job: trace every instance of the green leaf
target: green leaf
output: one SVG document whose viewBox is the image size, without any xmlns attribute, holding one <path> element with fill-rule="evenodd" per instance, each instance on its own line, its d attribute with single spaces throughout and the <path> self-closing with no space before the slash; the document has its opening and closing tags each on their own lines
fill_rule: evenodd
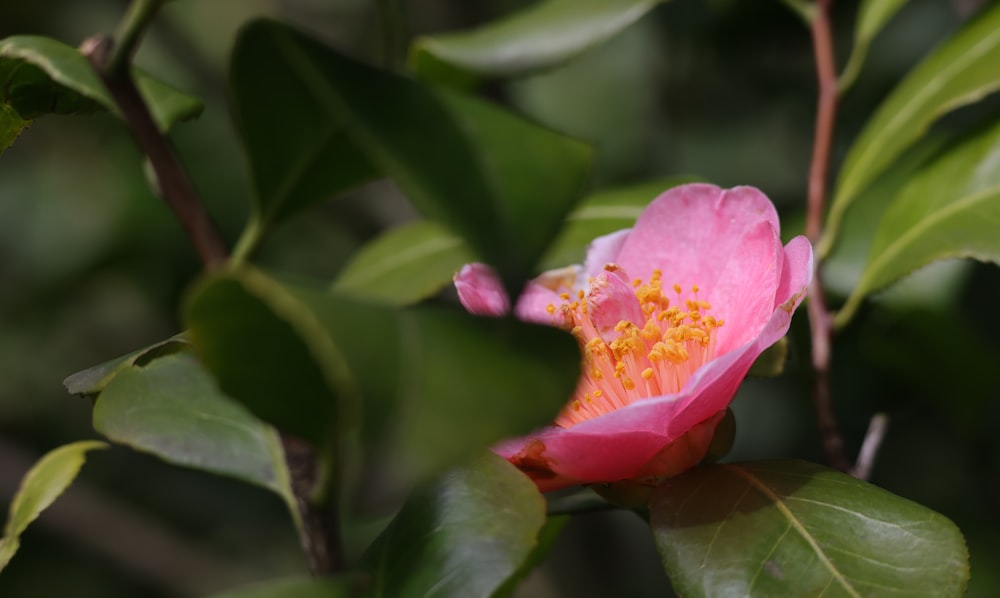
<svg viewBox="0 0 1000 598">
<path fill-rule="evenodd" d="M 1000 4 L 994 4 L 983 9 L 982 13 L 925 59 L 896 87 L 867 124 L 847 154 L 838 179 L 837 188 L 827 221 L 825 234 L 817 249 L 821 258 L 828 255 L 837 239 L 842 218 L 847 208 L 867 186 L 907 148 L 924 134 L 932 123 L 945 113 L 978 100 L 1000 87 L 1000 71 L 995 67 L 1000 61 Z"/>
<path fill-rule="evenodd" d="M 465 466 L 450 471 L 410 500 L 363 557 L 363 566 L 371 576 L 371 586 L 367 596 L 378 597 L 458 596 L 472 598 L 494 596 L 534 555 L 537 539 L 545 521 L 545 501 L 529 478 L 503 459 L 491 453 L 486 453 Z"/>
<path fill-rule="evenodd" d="M 651 525 L 665 568 L 677 593 L 687 596 L 739 595 L 744 596 L 900 596 L 907 595 L 962 596 L 969 577 L 968 555 L 961 532 L 951 521 L 929 509 L 847 475 L 811 463 L 781 460 L 699 467 L 667 482 L 655 491 L 650 502 Z"/>
<path fill-rule="evenodd" d="M 865 62 L 870 44 L 886 24 L 909 0 L 862 0 L 857 13 L 853 48 L 849 59 L 838 81 L 841 94 L 852 85 Z"/>
<path fill-rule="evenodd" d="M 32 522 L 62 494 L 75 478 L 85 460 L 85 453 L 91 450 L 107 448 L 105 443 L 97 441 L 82 441 L 60 447 L 51 451 L 41 458 L 25 476 L 18 491 L 11 504 L 3 538 L 0 538 L 0 572 L 4 569 L 19 548 L 19 537 Z"/>
<path fill-rule="evenodd" d="M 865 297 L 934 260 L 958 257 L 969 257 L 982 261 L 1000 263 L 1000 240 L 996 234 L 1000 221 L 1000 170 L 995 166 L 1000 157 L 1000 122 L 994 127 L 959 144 L 918 173 L 903 189 L 886 210 L 875 233 L 867 264 L 858 283 L 834 321 L 836 326 L 843 326 L 851 319 Z"/>
<path fill-rule="evenodd" d="M 352 388 L 352 382 L 342 354 L 308 307 L 278 282 L 248 268 L 240 273 L 210 278 L 195 288 L 187 302 L 186 317 L 189 334 L 199 354 L 226 394 L 245 404 L 254 414 L 283 431 L 321 445 L 333 429 L 338 394 Z"/>
<path fill-rule="evenodd" d="M 93 414 L 94 428 L 110 440 L 156 456 L 170 463 L 232 477 L 263 487 L 276 493 L 285 501 L 294 517 L 298 516 L 280 439 L 274 430 L 256 418 L 241 405 L 223 394 L 208 372 L 189 352 L 178 352 L 154 359 L 146 365 L 129 365 L 119 372 L 98 397 Z"/>
<path fill-rule="evenodd" d="M 333 286 L 333 290 L 396 305 L 412 304 L 436 294 L 451 281 L 453 276 L 464 264 L 475 261 L 475 256 L 463 241 L 433 221 L 415 221 L 387 231 L 363 247 L 340 272 Z"/>
<path fill-rule="evenodd" d="M 86 58 L 76 49 L 56 40 L 40 36 L 18 35 L 0 40 L 0 101 L 26 122 L 46 114 L 84 114 L 102 110 L 117 112 L 116 106 Z M 134 70 L 136 84 L 150 108 L 153 117 L 161 131 L 168 131 L 175 123 L 197 117 L 204 106 L 200 101 L 150 77 L 139 70 Z M 8 137 L 13 129 L 0 130 L 0 139 Z"/>
<path fill-rule="evenodd" d="M 325 102 L 325 90 L 316 88 L 321 84 L 290 63 L 294 60 L 278 52 L 275 40 L 259 25 L 242 29 L 236 41 L 230 66 L 230 85 L 234 118 L 249 160 L 255 191 L 250 220 L 236 254 L 244 254 L 252 249 L 267 230 L 301 210 L 375 177 L 380 174 L 348 136 L 341 116 Z"/>
<path fill-rule="evenodd" d="M 30 121 L 22 119 L 20 115 L 12 107 L 5 103 L 0 103 L 0 154 L 13 144 L 24 128 L 30 125 Z"/>
<path fill-rule="evenodd" d="M 409 60 L 412 69 L 420 78 L 465 86 L 482 77 L 505 77 L 525 74 L 556 66 L 609 39 L 642 17 L 663 0 L 543 0 L 523 10 L 473 30 L 420 37 L 411 48 Z"/>
<path fill-rule="evenodd" d="M 435 294 L 451 283 L 454 275 L 464 264 L 475 261 L 475 254 L 462 240 L 440 225 L 431 221 L 419 221 L 387 231 L 359 251 L 338 276 L 333 289 L 397 305 L 412 304 Z M 596 237 L 631 227 L 642 210 L 658 195 L 671 187 L 698 179 L 691 177 L 670 177 L 664 179 L 598 192 L 584 199 L 566 219 L 566 223 L 539 265 L 539 270 L 552 269 L 582 262 L 587 247 Z"/>
<path fill-rule="evenodd" d="M 536 125 L 476 98 L 420 85 L 407 78 L 361 64 L 281 24 L 257 20 L 242 33 L 263 52 L 309 83 L 312 92 L 329 113 L 329 119 L 343 123 L 351 138 L 384 173 L 388 174 L 421 212 L 462 236 L 484 260 L 494 265 L 508 288 L 517 291 L 538 261 L 583 190 L 594 153 L 589 146 Z"/>
<path fill-rule="evenodd" d="M 101 392 L 116 375 L 134 365 L 143 365 L 157 357 L 181 351 L 190 346 L 186 336 L 182 333 L 139 350 L 76 373 L 66 378 L 63 383 L 69 393 L 85 396 L 94 396 Z"/>
<path fill-rule="evenodd" d="M 213 595 L 211 598 L 351 598 L 357 595 L 356 588 L 359 584 L 358 579 L 346 578 L 325 579 L 305 578 L 296 578 L 263 582 Z"/>
<path fill-rule="evenodd" d="M 380 449 L 372 456 L 407 481 L 420 479 L 478 449 L 509 436 L 523 434 L 550 421 L 573 390 L 579 371 L 579 352 L 573 339 L 562 331 L 509 319 L 479 318 L 460 311 L 426 308 L 402 310 L 366 303 L 303 285 L 282 284 L 248 268 L 211 277 L 194 290 L 188 303 L 187 316 L 193 342 L 226 393 L 245 403 L 259 416 L 282 429 L 322 445 L 333 440 L 332 434 L 356 427 L 360 408 L 364 446 Z"/>
</svg>

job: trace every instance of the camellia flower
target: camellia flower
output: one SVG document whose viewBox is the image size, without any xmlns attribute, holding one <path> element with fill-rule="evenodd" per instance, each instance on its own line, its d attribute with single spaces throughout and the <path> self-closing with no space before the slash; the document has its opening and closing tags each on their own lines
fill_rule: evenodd
<svg viewBox="0 0 1000 598">
<path fill-rule="evenodd" d="M 801 235 L 782 247 L 776 210 L 768 198 L 756 188 L 741 187 L 725 190 L 709 184 L 690 184 L 668 190 L 655 199 L 641 214 L 634 227 L 593 240 L 583 265 L 547 272 L 529 283 L 513 309 L 518 318 L 567 328 L 576 337 L 583 353 L 582 374 L 575 391 L 552 425 L 523 438 L 507 440 L 493 449 L 534 479 L 542 491 L 578 484 L 632 481 L 652 485 L 694 466 L 705 457 L 717 427 L 745 375 L 760 353 L 787 333 L 792 314 L 804 296 L 812 274 L 812 248 Z M 472 313 L 502 315 L 511 305 L 496 275 L 484 264 L 468 264 L 454 277 L 461 303 Z"/>
</svg>

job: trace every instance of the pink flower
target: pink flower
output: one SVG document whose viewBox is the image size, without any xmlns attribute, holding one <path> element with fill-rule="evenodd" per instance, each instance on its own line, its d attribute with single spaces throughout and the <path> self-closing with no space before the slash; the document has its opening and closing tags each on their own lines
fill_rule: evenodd
<svg viewBox="0 0 1000 598">
<path fill-rule="evenodd" d="M 652 484 L 691 468 L 704 458 L 718 424 L 755 358 L 787 332 L 794 310 L 803 299 L 812 274 L 812 248 L 804 237 L 796 237 L 782 248 L 776 211 L 767 196 L 753 187 L 724 190 L 708 184 L 690 184 L 667 190 L 642 212 L 634 227 L 593 240 L 584 265 L 545 273 L 529 283 L 513 310 L 520 319 L 568 328 L 578 340 L 583 354 L 583 372 L 576 390 L 552 426 L 493 448 L 531 477 L 543 491 L 579 484 L 628 480 Z M 510 303 L 494 273 L 482 264 L 468 264 L 454 277 L 462 305 L 475 314 L 501 315 L 509 310 Z"/>
</svg>

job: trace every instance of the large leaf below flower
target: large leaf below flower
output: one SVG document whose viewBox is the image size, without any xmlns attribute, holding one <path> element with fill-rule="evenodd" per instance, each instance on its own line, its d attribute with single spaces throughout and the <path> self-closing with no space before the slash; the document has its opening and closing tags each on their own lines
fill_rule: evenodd
<svg viewBox="0 0 1000 598">
<path fill-rule="evenodd" d="M 946 258 L 965 257 L 1000 263 L 1000 238 L 996 235 L 1000 222 L 1000 169 L 995 168 L 1000 156 L 1000 122 L 994 127 L 959 144 L 919 172 L 902 190 L 885 211 L 876 230 L 866 266 L 847 302 L 836 317 L 835 324 L 841 327 L 848 322 L 865 297 L 932 261 Z"/>
<path fill-rule="evenodd" d="M 0 572 L 4 569 L 19 547 L 20 536 L 31 523 L 62 494 L 75 478 L 84 463 L 86 451 L 108 447 L 105 443 L 97 441 L 81 441 L 54 449 L 39 460 L 25 476 L 17 493 L 11 503 L 3 537 L 0 540 Z"/>
<path fill-rule="evenodd" d="M 4 104 L 5 116 L 0 116 L 0 153 L 11 144 L 19 131 L 32 120 L 46 114 L 83 114 L 104 110 L 117 112 L 117 108 L 85 57 L 76 49 L 53 39 L 39 36 L 19 35 L 0 40 L 0 104 Z M 137 86 L 150 108 L 153 118 L 161 130 L 168 131 L 175 123 L 199 116 L 203 106 L 201 102 L 137 70 L 135 74 Z"/>
<path fill-rule="evenodd" d="M 922 506 L 844 474 L 817 465 L 796 461 L 764 461 L 699 467 L 669 481 L 655 491 L 650 502 L 651 524 L 665 567 L 677 592 L 686 596 L 738 595 L 743 596 L 899 596 L 906 595 L 961 596 L 969 578 L 968 555 L 960 530 L 946 518 Z"/>
<path fill-rule="evenodd" d="M 474 252 L 462 240 L 442 226 L 430 221 L 419 221 L 387 231 L 359 251 L 339 274 L 333 289 L 397 305 L 412 304 L 431 296 L 451 284 L 454 274 L 465 264 L 474 260 Z M 654 198 L 667 189 L 697 179 L 693 177 L 669 177 L 663 179 L 597 192 L 587 197 L 567 216 L 565 225 L 539 264 L 539 270 L 552 269 L 582 262 L 587 246 L 596 237 L 633 226 L 639 214 Z"/>
<path fill-rule="evenodd" d="M 413 45 L 409 59 L 412 68 L 420 78 L 462 85 L 481 77 L 502 77 L 524 74 L 555 66 L 612 37 L 639 19 L 663 0 L 543 0 L 521 11 L 473 30 L 420 37 Z"/>
<path fill-rule="evenodd" d="M 898 85 L 867 124 L 848 153 L 840 173 L 824 236 L 818 248 L 819 255 L 823 257 L 829 254 L 839 234 L 840 224 L 846 210 L 857 198 L 859 193 L 890 165 L 942 115 L 961 106 L 974 102 L 1000 87 L 1000 39 L 1000 4 L 993 4 L 944 44 L 935 50 Z"/>
<path fill-rule="evenodd" d="M 368 597 L 404 597 L 431 596 L 473 598 L 489 598 L 511 584 L 529 561 L 537 561 L 536 545 L 546 520 L 544 499 L 530 479 L 505 460 L 489 452 L 465 465 L 449 471 L 407 502 L 401 511 L 363 557 L 363 565 L 372 577 Z"/>
<path fill-rule="evenodd" d="M 391 177 L 419 210 L 460 235 L 484 260 L 494 265 L 509 288 L 519 290 L 583 191 L 594 152 L 589 146 L 541 127 L 473 97 L 423 86 L 402 76 L 361 64 L 282 24 L 260 20 L 248 26 L 241 38 L 269 61 L 275 61 L 304 81 L 312 98 L 328 112 L 316 135 L 326 134 L 329 123 L 339 123 L 353 144 L 361 148 L 370 162 Z"/>
<path fill-rule="evenodd" d="M 263 487 L 278 494 L 288 506 L 294 519 L 298 517 L 280 440 L 274 429 L 260 421 L 239 404 L 222 393 L 211 376 L 189 352 L 179 352 L 157 358 L 145 365 L 131 364 L 117 372 L 99 395 L 93 413 L 94 428 L 110 440 L 156 456 L 170 463 L 234 477 Z"/>
<path fill-rule="evenodd" d="M 525 433 L 551 420 L 574 388 L 579 371 L 578 349 L 570 336 L 554 328 L 531 325 L 511 319 L 478 318 L 457 310 L 425 309 L 400 310 L 361 302 L 305 285 L 282 284 L 257 271 L 247 268 L 212 277 L 193 290 L 186 313 L 192 340 L 226 392 L 281 429 L 323 445 L 333 441 L 333 435 L 355 425 L 361 408 L 365 446 L 380 448 L 374 458 L 391 467 L 393 476 L 406 481 L 421 478 L 501 438 Z"/>
</svg>

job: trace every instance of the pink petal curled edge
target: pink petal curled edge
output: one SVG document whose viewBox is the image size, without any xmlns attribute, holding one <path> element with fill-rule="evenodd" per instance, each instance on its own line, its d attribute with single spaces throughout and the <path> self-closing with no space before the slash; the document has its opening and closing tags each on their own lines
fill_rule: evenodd
<svg viewBox="0 0 1000 598">
<path fill-rule="evenodd" d="M 812 248 L 804 237 L 797 237 L 782 248 L 776 212 L 770 200 L 758 190 L 747 186 L 724 190 L 712 185 L 694 184 L 674 188 L 657 197 L 640 216 L 634 229 L 599 238 L 592 243 L 583 273 L 594 278 L 607 263 L 615 263 L 631 276 L 647 279 L 655 268 L 662 271 L 664 284 L 699 285 L 699 297 L 706 299 L 727 323 L 718 332 L 715 358 L 703 365 L 676 394 L 647 398 L 567 428 L 547 427 L 526 437 L 506 440 L 493 448 L 534 479 L 542 492 L 578 484 L 631 480 L 656 480 L 675 475 L 700 462 L 707 450 L 717 425 L 754 360 L 787 332 L 792 315 L 804 297 L 812 275 Z M 473 313 L 504 313 L 495 310 L 507 300 L 495 277 L 490 281 L 488 269 L 455 276 L 462 303 Z M 559 293 L 538 283 L 529 283 L 514 312 L 525 320 L 556 324 L 544 309 Z"/>
</svg>

